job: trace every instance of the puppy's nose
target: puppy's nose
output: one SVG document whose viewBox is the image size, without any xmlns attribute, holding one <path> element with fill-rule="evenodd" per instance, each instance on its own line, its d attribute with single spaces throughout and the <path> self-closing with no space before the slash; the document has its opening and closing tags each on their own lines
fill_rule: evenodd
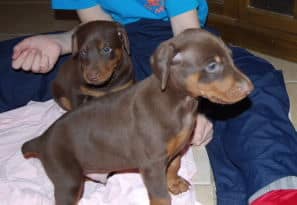
<svg viewBox="0 0 297 205">
<path fill-rule="evenodd" d="M 98 73 L 96 72 L 88 72 L 87 74 L 87 78 L 92 81 L 93 81 L 98 79 Z"/>
<path fill-rule="evenodd" d="M 249 95 L 252 91 L 254 88 L 254 87 L 250 80 L 242 79 L 244 80 L 242 80 L 238 82 L 236 88 L 237 86 L 238 91 L 244 95 Z"/>
</svg>

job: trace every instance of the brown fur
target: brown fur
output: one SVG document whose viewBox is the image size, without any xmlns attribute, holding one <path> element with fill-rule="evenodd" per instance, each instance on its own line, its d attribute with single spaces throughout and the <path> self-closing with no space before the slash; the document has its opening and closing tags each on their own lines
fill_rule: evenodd
<svg viewBox="0 0 297 205">
<path fill-rule="evenodd" d="M 132 64 L 129 55 L 129 44 L 127 35 L 123 27 L 118 23 L 107 21 L 92 21 L 81 26 L 74 32 L 72 40 L 72 57 L 62 65 L 57 77 L 54 81 L 52 87 L 53 97 L 60 106 L 66 110 L 71 110 L 93 98 L 102 96 L 109 92 L 114 92 L 127 87 L 134 83 L 134 78 Z"/>
<path fill-rule="evenodd" d="M 22 148 L 23 153 L 32 152 L 37 152 L 45 170 L 55 187 L 55 193 L 56 205 L 73 205 L 80 189 L 82 178 L 91 173 L 100 173 L 138 169 L 142 176 L 149 195 L 151 205 L 171 205 L 171 199 L 168 190 L 175 194 L 188 190 L 189 183 L 177 174 L 180 164 L 180 153 L 190 142 L 197 115 L 198 97 L 203 96 L 214 102 L 228 104 L 234 103 L 246 97 L 254 87 L 249 79 L 236 68 L 233 63 L 227 48 L 220 39 L 205 31 L 198 29 L 189 29 L 177 36 L 161 44 L 151 58 L 151 63 L 154 74 L 150 77 L 124 90 L 101 97 L 83 105 L 77 109 L 64 115 L 51 126 L 43 135 L 24 144 Z"/>
</svg>

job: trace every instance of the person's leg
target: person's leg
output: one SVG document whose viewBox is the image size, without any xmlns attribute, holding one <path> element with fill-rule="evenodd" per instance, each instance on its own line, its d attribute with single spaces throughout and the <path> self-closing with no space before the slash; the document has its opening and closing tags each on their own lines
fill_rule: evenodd
<svg viewBox="0 0 297 205">
<path fill-rule="evenodd" d="M 242 49 L 237 47 L 232 47 L 234 62 L 242 71 L 248 75 L 255 85 L 255 89 L 252 93 L 249 98 L 251 102 L 249 109 L 246 100 L 234 106 L 218 106 L 216 113 L 220 113 L 220 115 L 234 113 L 242 113 L 235 117 L 227 120 L 223 122 L 215 123 L 215 128 L 222 127 L 221 123 L 223 123 L 224 129 L 216 129 L 216 135 L 220 135 L 222 150 L 221 155 L 226 157 L 230 163 L 234 166 L 233 172 L 237 172 L 237 175 L 241 175 L 246 185 L 246 191 L 250 203 L 258 197 L 271 190 L 286 189 L 297 189 L 297 135 L 295 130 L 288 117 L 289 107 L 289 101 L 284 82 L 283 77 L 281 72 L 274 69 L 273 66 L 262 59 L 254 56 Z M 219 169 L 231 168 L 221 162 L 222 168 L 213 161 L 214 174 L 216 179 L 227 178 Z M 222 194 L 232 188 L 232 186 L 224 186 L 224 182 L 217 180 L 218 193 Z M 212 147 L 215 140 L 209 146 L 208 150 L 211 156 L 215 149 Z M 233 181 L 232 174 L 228 178 L 231 183 Z M 218 157 L 216 161 L 221 160 Z M 218 153 L 216 156 L 220 157 Z M 218 203 L 221 205 L 225 203 Z"/>
<path fill-rule="evenodd" d="M 0 42 L 0 63 L 1 61 L 0 70 L 0 113 L 6 111 L 22 106 L 26 104 L 31 100 L 36 101 L 46 101 L 52 97 L 50 88 L 51 82 L 55 77 L 58 69 L 56 69 L 65 59 L 64 57 L 59 60 L 54 69 L 50 72 L 46 74 L 35 74 L 31 72 L 17 71 L 11 67 L 13 47 L 25 37 L 23 37 L 13 39 Z"/>
<path fill-rule="evenodd" d="M 247 203 L 246 185 L 242 175 L 238 170 L 238 169 L 232 162 L 227 155 L 223 145 L 223 139 L 225 131 L 229 127 L 223 122 L 217 121 L 214 126 L 214 135 L 212 140 L 207 146 L 207 150 L 211 165 L 213 171 L 216 188 L 216 193 L 217 205 L 246 205 Z"/>
<path fill-rule="evenodd" d="M 171 26 L 169 22 L 160 20 L 152 20 L 144 19 L 137 22 L 126 25 L 125 27 L 127 31 L 130 43 L 131 56 L 135 72 L 136 79 L 137 81 L 142 80 L 151 75 L 152 71 L 150 65 L 150 57 L 160 43 L 170 38 L 174 35 L 171 30 Z"/>
</svg>

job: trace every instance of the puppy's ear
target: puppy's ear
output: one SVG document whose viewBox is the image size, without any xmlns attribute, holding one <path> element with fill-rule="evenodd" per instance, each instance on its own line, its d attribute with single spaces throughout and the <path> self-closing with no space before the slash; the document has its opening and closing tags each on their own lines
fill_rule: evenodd
<svg viewBox="0 0 297 205">
<path fill-rule="evenodd" d="M 173 44 L 168 42 L 163 42 L 165 43 L 161 43 L 161 44 L 150 58 L 152 68 L 155 75 L 160 79 L 161 83 L 161 90 L 165 90 L 167 85 L 168 77 L 169 79 L 170 70 L 170 66 L 174 57 L 176 54 L 176 50 Z"/>
<path fill-rule="evenodd" d="M 78 51 L 78 34 L 80 27 L 82 27 L 84 24 L 83 23 L 79 25 L 70 31 L 71 33 L 72 31 L 72 46 L 71 44 L 72 50 L 72 55 L 73 57 L 77 55 Z"/>
<path fill-rule="evenodd" d="M 77 55 L 78 51 L 78 45 L 77 38 L 77 34 L 75 31 L 72 36 L 72 55 L 73 57 Z"/>
<path fill-rule="evenodd" d="M 228 55 L 232 56 L 232 51 L 227 45 L 221 37 L 214 37 L 217 38 L 220 45 L 224 48 Z"/>
<path fill-rule="evenodd" d="M 130 46 L 127 33 L 125 29 L 121 24 L 117 23 L 117 30 L 119 38 L 124 46 L 124 48 L 128 54 L 129 56 L 130 54 Z"/>
</svg>

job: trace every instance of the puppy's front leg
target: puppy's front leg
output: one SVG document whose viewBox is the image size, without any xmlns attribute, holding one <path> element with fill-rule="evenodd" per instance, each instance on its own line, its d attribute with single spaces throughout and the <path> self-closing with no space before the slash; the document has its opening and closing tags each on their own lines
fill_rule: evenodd
<svg viewBox="0 0 297 205">
<path fill-rule="evenodd" d="M 176 195 L 180 193 L 188 191 L 190 184 L 190 183 L 180 176 L 178 175 L 178 171 L 180 167 L 181 161 L 181 155 L 179 155 L 174 159 L 173 159 L 168 168 L 167 173 L 167 178 L 168 188 L 170 192 Z"/>
<path fill-rule="evenodd" d="M 66 94 L 65 87 L 64 87 L 60 84 L 58 80 L 55 80 L 52 85 L 52 92 L 54 100 L 56 101 L 59 106 L 68 111 L 72 109 L 72 105 L 70 100 L 67 96 Z"/>
<path fill-rule="evenodd" d="M 150 164 L 150 166 L 143 168 L 139 169 L 142 176 L 149 195 L 150 203 L 150 205 L 171 205 L 171 200 L 170 196 L 168 192 L 166 178 L 166 162 L 162 160 L 162 161 L 157 162 Z"/>
</svg>

